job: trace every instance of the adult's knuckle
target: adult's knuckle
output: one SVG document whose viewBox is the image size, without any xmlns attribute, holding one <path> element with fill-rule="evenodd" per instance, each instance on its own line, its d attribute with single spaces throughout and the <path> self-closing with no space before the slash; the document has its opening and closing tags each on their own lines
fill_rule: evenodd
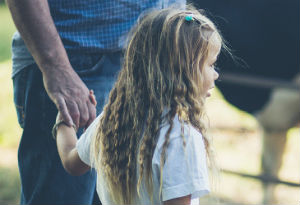
<svg viewBox="0 0 300 205">
<path fill-rule="evenodd" d="M 80 117 L 80 113 L 77 111 L 75 111 L 71 113 L 72 118 L 75 118 L 76 119 Z"/>
<path fill-rule="evenodd" d="M 61 111 L 65 111 L 65 106 L 61 103 L 60 102 L 57 106 L 58 110 Z"/>
<path fill-rule="evenodd" d="M 83 122 L 87 122 L 89 120 L 89 116 L 87 115 L 82 115 L 81 118 L 82 123 Z"/>
</svg>

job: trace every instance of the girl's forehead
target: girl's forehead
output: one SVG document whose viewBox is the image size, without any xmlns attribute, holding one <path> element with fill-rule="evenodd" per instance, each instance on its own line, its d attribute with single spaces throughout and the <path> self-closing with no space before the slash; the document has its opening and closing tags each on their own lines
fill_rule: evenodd
<svg viewBox="0 0 300 205">
<path fill-rule="evenodd" d="M 216 61 L 217 58 L 220 52 L 222 44 L 219 38 L 214 37 L 210 39 L 208 47 L 208 55 L 206 59 L 206 61 L 207 61 L 211 62 Z"/>
<path fill-rule="evenodd" d="M 212 53 L 216 53 L 217 55 L 220 51 L 222 46 L 222 42 L 220 36 L 219 37 L 218 33 L 214 32 L 211 37 L 210 39 L 209 46 L 209 51 Z"/>
</svg>

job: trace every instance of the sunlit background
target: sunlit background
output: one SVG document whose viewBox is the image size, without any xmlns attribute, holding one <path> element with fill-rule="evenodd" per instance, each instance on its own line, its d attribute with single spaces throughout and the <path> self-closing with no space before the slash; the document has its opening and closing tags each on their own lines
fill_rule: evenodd
<svg viewBox="0 0 300 205">
<path fill-rule="evenodd" d="M 222 96 L 216 89 L 212 96 L 208 101 L 207 111 L 210 119 L 210 135 L 213 136 L 215 148 L 219 165 L 221 169 L 253 175 L 260 175 L 261 132 L 256 121 L 252 116 L 238 110 L 224 101 Z M 13 96 L 11 74 L 11 38 L 15 28 L 7 8 L 0 0 L 0 104 L 0 204 L 18 204 L 20 192 L 20 183 L 17 162 L 17 149 L 21 134 L 21 130 L 17 122 L 16 114 L 13 102 Z M 214 177 L 213 193 L 201 199 L 202 204 L 261 204 L 263 196 L 262 187 L 262 183 L 257 179 L 242 177 L 238 175 L 221 172 L 219 178 Z M 300 165 L 299 161 L 300 153 L 300 147 L 299 128 L 294 128 L 288 131 L 287 144 L 283 158 L 283 164 L 279 174 L 279 178 L 284 181 L 299 183 L 300 179 Z M 300 198 L 299 187 L 295 187 L 284 185 L 277 185 L 275 190 L 276 204 L 299 204 Z"/>
</svg>

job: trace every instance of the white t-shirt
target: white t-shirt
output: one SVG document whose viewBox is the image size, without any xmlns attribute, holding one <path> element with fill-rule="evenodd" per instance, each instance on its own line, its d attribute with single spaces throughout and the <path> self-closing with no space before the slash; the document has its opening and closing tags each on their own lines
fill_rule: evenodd
<svg viewBox="0 0 300 205">
<path fill-rule="evenodd" d="M 209 183 L 206 160 L 206 153 L 202 135 L 194 128 L 190 125 L 184 124 L 184 136 L 186 143 L 185 148 L 183 145 L 183 140 L 181 136 L 181 124 L 176 114 L 173 122 L 174 122 L 173 128 L 170 134 L 170 142 L 167 151 L 167 155 L 163 170 L 163 176 L 162 195 L 159 199 L 160 175 L 160 161 L 161 153 L 166 133 L 170 125 L 163 125 L 160 131 L 159 138 L 154 153 L 152 161 L 153 191 L 153 204 L 162 204 L 164 201 L 192 194 L 192 204 L 199 204 L 199 198 L 209 192 Z M 90 146 L 91 140 L 95 133 L 101 114 L 95 120 L 83 134 L 78 141 L 76 146 L 80 157 L 82 161 L 91 166 L 90 153 Z M 97 191 L 102 204 L 113 204 L 105 182 L 105 178 L 102 173 L 98 173 L 97 178 Z M 136 195 L 134 204 L 152 204 L 146 188 L 144 180 L 141 185 L 140 198 Z M 137 169 L 137 174 L 139 173 Z"/>
</svg>

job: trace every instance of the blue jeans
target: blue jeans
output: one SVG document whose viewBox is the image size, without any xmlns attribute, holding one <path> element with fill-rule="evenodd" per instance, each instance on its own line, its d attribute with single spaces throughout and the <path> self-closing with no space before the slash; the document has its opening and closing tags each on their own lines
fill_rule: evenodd
<svg viewBox="0 0 300 205">
<path fill-rule="evenodd" d="M 55 140 L 51 137 L 51 130 L 57 114 L 57 110 L 55 105 L 48 96 L 43 85 L 42 75 L 36 64 L 27 67 L 13 77 L 14 93 L 14 100 L 17 112 L 19 123 L 23 130 L 18 152 L 18 159 L 21 182 L 21 204 L 92 204 L 94 199 L 96 183 L 96 175 L 94 170 L 87 173 L 82 176 L 70 176 L 64 169 L 61 163 L 58 153 Z M 70 61 L 74 69 L 79 75 L 89 89 L 93 89 L 97 99 L 97 115 L 101 112 L 104 104 L 113 85 L 120 67 L 121 51 L 116 53 L 104 54 L 102 56 L 96 55 L 69 54 Z"/>
</svg>

